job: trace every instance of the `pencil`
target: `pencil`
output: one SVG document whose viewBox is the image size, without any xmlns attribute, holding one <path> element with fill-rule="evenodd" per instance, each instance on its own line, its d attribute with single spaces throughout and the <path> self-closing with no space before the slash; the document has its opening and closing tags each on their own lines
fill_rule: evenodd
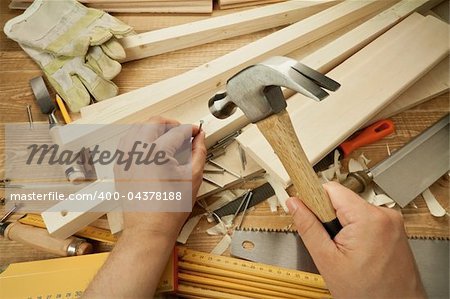
<svg viewBox="0 0 450 299">
<path fill-rule="evenodd" d="M 66 124 L 68 124 L 72 122 L 72 120 L 66 108 L 64 103 L 58 94 L 56 94 L 56 101 L 58 106 L 60 110 L 64 120 Z"/>
</svg>

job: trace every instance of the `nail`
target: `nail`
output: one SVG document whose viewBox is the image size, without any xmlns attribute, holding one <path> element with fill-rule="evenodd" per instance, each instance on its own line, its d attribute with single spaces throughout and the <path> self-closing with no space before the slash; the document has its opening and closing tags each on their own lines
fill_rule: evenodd
<svg viewBox="0 0 450 299">
<path fill-rule="evenodd" d="M 286 202 L 286 204 L 289 210 L 290 214 L 294 214 L 299 207 L 298 202 L 299 201 L 295 198 L 290 197 Z"/>
</svg>

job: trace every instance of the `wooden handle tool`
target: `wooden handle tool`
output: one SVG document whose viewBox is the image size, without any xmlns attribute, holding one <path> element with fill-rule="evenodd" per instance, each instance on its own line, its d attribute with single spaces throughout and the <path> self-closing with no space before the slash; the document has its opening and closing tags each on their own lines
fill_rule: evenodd
<svg viewBox="0 0 450 299">
<path fill-rule="evenodd" d="M 294 186 L 297 191 L 299 197 L 305 204 L 320 220 L 324 225 L 331 237 L 334 237 L 342 227 L 336 217 L 335 211 L 328 196 L 320 183 L 316 174 L 313 170 L 311 165 L 298 139 L 287 111 L 283 110 L 264 119 L 256 123 L 259 129 L 271 145 L 274 151 L 279 158 L 292 180 Z"/>
<path fill-rule="evenodd" d="M 44 229 L 22 224 L 18 222 L 5 222 L 0 224 L 0 234 L 4 236 L 7 239 L 19 242 L 33 247 L 46 252 L 61 256 L 67 256 L 82 255 L 91 253 L 93 249 L 91 244 L 81 239 L 73 237 L 70 237 L 66 239 L 58 239 L 53 237 Z"/>
<path fill-rule="evenodd" d="M 227 90 L 217 94 L 209 100 L 208 105 L 211 112 L 216 118 L 223 119 L 229 117 L 239 107 L 251 123 L 255 123 L 268 141 L 286 169 L 291 178 L 300 198 L 316 215 L 322 222 L 332 238 L 342 229 L 329 198 L 320 184 L 298 140 L 290 118 L 286 110 L 287 105 L 281 86 L 287 87 L 319 102 L 329 95 L 324 89 L 335 91 L 340 87 L 339 83 L 324 75 L 292 59 L 285 57 L 275 56 L 241 71 L 227 81 Z"/>
</svg>

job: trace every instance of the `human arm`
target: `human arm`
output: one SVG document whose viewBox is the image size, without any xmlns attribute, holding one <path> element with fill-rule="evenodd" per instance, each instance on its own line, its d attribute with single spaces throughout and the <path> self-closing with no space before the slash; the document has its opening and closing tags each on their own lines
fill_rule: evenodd
<svg viewBox="0 0 450 299">
<path fill-rule="evenodd" d="M 412 252 L 409 246 L 403 223 L 402 216 L 396 211 L 370 205 L 352 191 L 336 183 L 328 183 L 323 186 L 327 192 L 336 211 L 337 216 L 343 228 L 333 240 L 328 235 L 322 225 L 312 212 L 298 198 L 292 198 L 288 200 L 287 204 L 303 242 L 308 249 L 320 273 L 323 277 L 334 298 L 426 298 L 425 293 Z"/>
<path fill-rule="evenodd" d="M 121 236 L 107 260 L 87 289 L 84 295 L 85 298 L 152 298 L 168 260 L 173 251 L 177 236 L 190 213 L 184 212 L 162 212 L 134 211 L 132 212 L 124 212 L 124 229 Z M 198 127 L 193 127 L 191 136 L 195 136 L 192 142 L 192 193 L 194 201 L 201 183 L 206 154 L 206 150 L 204 142 L 205 136 L 203 131 L 199 132 Z M 151 120 L 157 123 L 164 122 L 168 124 L 179 125 L 173 121 L 158 118 Z M 132 174 L 127 173 L 122 177 L 133 177 L 138 170 L 129 169 Z M 161 132 L 157 133 L 153 131 L 147 135 L 157 134 L 152 139 L 161 138 Z M 120 190 L 124 188 L 127 193 L 129 186 L 122 184 L 116 187 Z"/>
</svg>

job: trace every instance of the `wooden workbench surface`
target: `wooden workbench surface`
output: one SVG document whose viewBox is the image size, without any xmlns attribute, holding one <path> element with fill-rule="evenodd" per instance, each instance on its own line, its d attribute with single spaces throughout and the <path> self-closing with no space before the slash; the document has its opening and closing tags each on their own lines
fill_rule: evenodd
<svg viewBox="0 0 450 299">
<path fill-rule="evenodd" d="M 126 63 L 120 75 L 114 80 L 123 93 L 170 77 L 184 72 L 240 47 L 275 30 L 266 31 L 166 54 L 133 62 Z M 40 70 L 19 47 L 15 42 L 8 40 L 2 31 L 0 35 L 0 64 L 2 68 L 0 75 L 0 140 L 3 141 L 3 124 L 13 122 L 27 122 L 26 105 L 31 103 L 34 121 L 46 121 L 46 116 L 41 114 L 38 107 L 35 103 L 29 84 L 30 79 L 41 74 Z M 358 150 L 353 156 L 357 156 L 362 153 L 375 163 L 387 157 L 386 144 L 392 150 L 400 147 L 410 139 L 422 131 L 442 116 L 449 110 L 448 103 L 448 93 L 396 116 L 393 119 L 397 127 L 396 133 L 384 140 Z M 445 238 L 449 237 L 449 217 L 435 218 L 429 214 L 422 198 L 418 198 L 414 201 L 418 208 L 408 207 L 402 210 L 405 220 L 407 231 L 412 236 L 421 236 Z M 119 15 L 122 20 L 135 27 L 136 31 L 141 32 L 202 19 L 209 16 L 187 16 L 151 15 L 144 14 L 140 15 Z M 10 263 L 35 260 L 49 258 L 54 256 L 40 252 L 11 241 L 2 240 L 0 242 L 0 270 Z M 195 229 L 188 242 L 189 248 L 209 252 L 221 238 L 220 236 L 208 236 L 204 231 L 213 225 L 204 221 L 200 222 L 199 226 Z M 449 209 L 449 179 L 446 175 L 430 188 L 444 208 Z M 1 29 L 6 21 L 19 13 L 7 9 L 8 1 L 0 1 L 0 23 Z M 270 216 L 267 205 L 263 203 L 248 214 L 247 225 L 251 225 L 253 219 L 259 216 Z M 4 177 L 4 160 L 3 143 L 0 143 L 0 178 Z M 225 12 L 215 12 L 215 14 L 222 14 L 232 12 L 236 10 L 229 10 Z M 100 246 L 98 250 L 108 250 L 108 246 Z M 0 213 L 4 213 L 4 208 L 0 206 Z"/>
</svg>

